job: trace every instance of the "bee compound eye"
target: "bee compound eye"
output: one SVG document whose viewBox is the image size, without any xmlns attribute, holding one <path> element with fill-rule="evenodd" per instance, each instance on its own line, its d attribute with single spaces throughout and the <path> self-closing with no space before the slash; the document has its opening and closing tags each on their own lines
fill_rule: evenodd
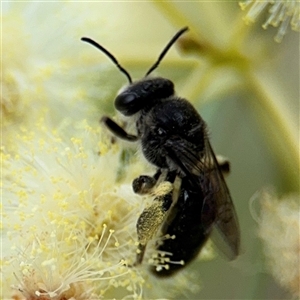
<svg viewBox="0 0 300 300">
<path fill-rule="evenodd" d="M 134 114 L 140 110 L 140 105 L 138 105 L 138 103 L 136 95 L 132 93 L 122 93 L 116 97 L 115 101 L 115 105 L 116 109 L 126 116 L 129 116 Z"/>
</svg>

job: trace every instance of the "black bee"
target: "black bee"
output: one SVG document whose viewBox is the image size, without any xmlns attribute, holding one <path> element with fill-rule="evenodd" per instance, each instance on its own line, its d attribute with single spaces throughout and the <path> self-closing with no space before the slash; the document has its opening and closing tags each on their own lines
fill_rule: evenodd
<svg viewBox="0 0 300 300">
<path fill-rule="evenodd" d="M 136 266 L 142 262 L 146 246 L 149 240 L 159 232 L 170 237 L 157 244 L 157 249 L 170 254 L 169 259 L 173 262 L 163 261 L 162 257 L 156 258 L 159 266 L 152 270 L 158 275 L 169 276 L 195 258 L 209 237 L 213 227 L 217 228 L 229 251 L 228 256 L 233 259 L 239 254 L 240 240 L 239 226 L 233 204 L 219 164 L 212 149 L 208 138 L 206 124 L 192 105 L 185 99 L 175 96 L 174 85 L 169 79 L 159 77 L 149 78 L 148 76 L 159 64 L 169 49 L 188 28 L 186 27 L 176 33 L 163 50 L 158 59 L 141 80 L 133 82 L 128 72 L 121 66 L 113 55 L 96 42 L 88 38 L 81 39 L 91 44 L 105 53 L 126 76 L 130 84 L 116 96 L 115 103 L 116 109 L 124 115 L 132 117 L 136 123 L 137 134 L 128 133 L 110 118 L 105 116 L 102 120 L 109 130 L 118 137 L 128 141 L 140 141 L 143 154 L 148 161 L 157 167 L 157 172 L 153 177 L 147 176 L 141 176 L 133 181 L 133 188 L 136 193 L 147 193 L 155 190 L 160 190 L 160 186 L 165 182 L 173 183 L 173 188 L 156 194 L 152 205 L 143 212 L 137 222 L 137 232 L 140 245 L 137 253 Z"/>
</svg>

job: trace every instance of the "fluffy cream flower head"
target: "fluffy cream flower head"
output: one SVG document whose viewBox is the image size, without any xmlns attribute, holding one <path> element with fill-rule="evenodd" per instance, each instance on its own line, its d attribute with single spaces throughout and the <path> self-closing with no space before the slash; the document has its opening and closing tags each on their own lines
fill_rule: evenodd
<svg viewBox="0 0 300 300">
<path fill-rule="evenodd" d="M 245 21 L 249 23 L 254 22 L 266 7 L 270 6 L 268 10 L 269 16 L 265 22 L 262 26 L 265 30 L 270 25 L 274 27 L 279 27 L 278 31 L 275 37 L 275 42 L 281 42 L 286 32 L 289 25 L 293 31 L 300 31 L 300 8 L 299 1 L 295 0 L 285 0 L 277 1 L 271 0 L 265 1 L 249 0 L 240 3 L 241 8 L 244 10 L 249 9 L 245 17 Z"/>
<path fill-rule="evenodd" d="M 137 271 L 125 266 L 133 263 L 136 249 L 136 220 L 144 206 L 141 198 L 132 192 L 130 184 L 116 185 L 117 175 L 121 172 L 120 151 L 117 146 L 104 142 L 101 134 L 84 122 L 76 128 L 77 136 L 64 141 L 59 133 L 51 130 L 40 118 L 35 130 L 22 129 L 20 133 L 14 135 L 14 146 L 9 149 L 2 147 L 2 159 L 4 166 L 3 198 L 6 203 L 3 216 L 4 240 L 3 279 L 4 297 L 12 296 L 18 299 L 96 299 L 109 295 L 112 288 L 120 288 L 120 297 L 129 294 L 137 299 L 142 292 L 143 279 Z"/>
<path fill-rule="evenodd" d="M 259 224 L 259 229 L 258 233 L 263 243 L 266 259 L 270 273 L 274 276 L 274 278 L 292 294 L 296 297 L 300 297 L 300 265 L 299 261 L 300 249 L 300 235 L 299 231 L 300 225 L 299 195 L 294 194 L 283 197 L 280 199 L 275 195 L 274 191 L 265 189 L 262 193 L 260 197 L 261 210 L 260 215 L 257 219 Z"/>
</svg>

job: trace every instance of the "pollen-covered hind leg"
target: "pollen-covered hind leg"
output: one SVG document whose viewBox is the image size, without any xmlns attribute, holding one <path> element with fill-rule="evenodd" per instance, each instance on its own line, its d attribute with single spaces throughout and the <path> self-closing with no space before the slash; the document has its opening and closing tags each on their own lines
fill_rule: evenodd
<svg viewBox="0 0 300 300">
<path fill-rule="evenodd" d="M 155 235 L 158 231 L 162 225 L 169 208 L 170 208 L 172 201 L 172 193 L 173 187 L 172 183 L 168 182 L 162 182 L 158 186 L 153 193 L 155 197 L 151 205 L 145 208 L 138 219 L 136 224 L 139 245 L 138 247 L 135 265 L 141 264 L 143 259 L 147 244 Z"/>
</svg>

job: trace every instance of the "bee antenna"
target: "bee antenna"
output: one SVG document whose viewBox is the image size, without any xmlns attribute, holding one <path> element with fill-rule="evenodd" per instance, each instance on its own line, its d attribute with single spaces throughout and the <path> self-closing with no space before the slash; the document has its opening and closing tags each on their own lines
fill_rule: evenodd
<svg viewBox="0 0 300 300">
<path fill-rule="evenodd" d="M 163 58 L 170 48 L 177 40 L 182 34 L 188 30 L 188 27 L 184 27 L 175 34 L 175 35 L 169 42 L 163 50 L 159 56 L 157 60 L 154 64 L 149 70 L 146 74 L 145 77 L 147 77 L 152 71 L 156 69 Z"/>
<path fill-rule="evenodd" d="M 92 45 L 107 55 L 114 63 L 118 68 L 127 78 L 130 84 L 132 83 L 132 80 L 130 74 L 122 67 L 114 56 L 107 50 L 99 44 L 93 40 L 89 38 L 85 37 L 82 37 L 81 40 L 88 43 Z"/>
</svg>

